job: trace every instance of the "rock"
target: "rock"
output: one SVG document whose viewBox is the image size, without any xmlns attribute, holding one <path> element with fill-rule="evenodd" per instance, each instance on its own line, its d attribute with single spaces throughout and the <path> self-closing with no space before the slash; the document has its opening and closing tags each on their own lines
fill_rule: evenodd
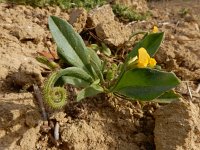
<svg viewBox="0 0 200 150">
<path fill-rule="evenodd" d="M 88 14 L 87 25 L 87 27 L 91 27 L 89 28 L 95 27 L 99 24 L 108 23 L 106 22 L 114 21 L 114 18 L 115 16 L 110 5 L 104 5 L 101 7 L 99 7 L 90 11 Z"/>
<path fill-rule="evenodd" d="M 121 45 L 128 40 L 132 32 L 131 33 L 131 28 L 128 27 L 119 22 L 115 21 L 110 21 L 112 22 L 103 23 L 99 24 L 95 29 L 97 35 L 100 39 L 104 40 L 105 43 L 112 46 L 116 46 L 116 47 L 120 45 Z"/>
<path fill-rule="evenodd" d="M 156 149 L 167 150 L 190 150 L 194 149 L 195 150 L 200 149 L 200 144 L 198 139 L 200 139 L 200 118 L 199 116 L 200 110 L 198 106 L 190 101 L 179 100 L 181 101 L 174 102 L 163 107 L 162 107 L 156 111 L 154 115 L 155 119 L 155 126 L 154 133 Z"/>
<path fill-rule="evenodd" d="M 87 11 L 83 8 L 74 8 L 76 9 L 72 9 L 69 15 L 70 16 L 69 21 L 69 22 L 75 29 L 79 34 L 84 28 L 86 24 L 87 18 Z"/>
<path fill-rule="evenodd" d="M 135 9 L 141 12 L 145 12 L 149 9 L 148 8 L 146 0 L 114 0 L 112 1 L 116 4 L 121 4 L 133 9 Z"/>
</svg>

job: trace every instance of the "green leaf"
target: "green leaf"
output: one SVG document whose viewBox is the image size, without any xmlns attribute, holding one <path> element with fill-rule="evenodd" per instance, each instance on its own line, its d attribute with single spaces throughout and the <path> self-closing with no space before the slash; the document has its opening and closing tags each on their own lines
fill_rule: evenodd
<svg viewBox="0 0 200 150">
<path fill-rule="evenodd" d="M 56 63 L 50 59 L 46 58 L 48 57 L 41 56 L 37 56 L 36 59 L 37 61 L 45 65 L 51 69 L 51 70 L 55 70 L 61 67 Z"/>
<path fill-rule="evenodd" d="M 77 87 L 86 87 L 93 83 L 95 81 L 92 78 L 87 72 L 80 68 L 76 67 L 68 67 L 70 68 L 63 69 L 58 71 L 58 79 L 56 83 L 56 85 L 57 85 L 71 84 Z"/>
<path fill-rule="evenodd" d="M 94 73 L 92 74 L 95 74 L 97 78 L 99 78 L 102 82 L 104 79 L 103 80 L 102 68 L 102 64 L 100 59 L 94 50 L 93 50 L 89 48 L 88 48 L 90 59 L 90 63 L 93 69 L 94 69 Z"/>
<path fill-rule="evenodd" d="M 162 32 L 160 33 L 152 33 L 148 35 L 138 43 L 128 55 L 125 62 L 128 62 L 128 60 L 138 55 L 138 49 L 142 47 L 144 47 L 147 51 L 150 56 L 153 57 L 154 55 L 157 51 L 163 39 L 164 33 Z"/>
<path fill-rule="evenodd" d="M 100 48 L 97 44 L 91 44 L 87 47 L 95 51 L 96 52 L 101 49 Z"/>
<path fill-rule="evenodd" d="M 90 65 L 89 64 L 89 58 L 88 51 L 82 39 L 78 33 L 76 33 L 71 25 L 65 21 L 59 18 L 54 16 L 50 16 L 49 19 L 49 27 L 53 37 L 58 47 L 58 55 L 66 61 L 73 65 L 74 66 L 82 68 L 88 72 L 88 73 L 92 74 L 92 70 Z"/>
<path fill-rule="evenodd" d="M 86 88 L 80 91 L 77 96 L 77 101 L 79 101 L 87 97 L 91 97 L 104 92 L 104 90 L 101 86 L 97 84 L 98 82 L 98 80 L 96 84 L 95 81 L 93 84 Z"/>
<path fill-rule="evenodd" d="M 118 92 L 118 93 L 135 99 L 142 100 L 151 100 L 156 98 L 163 94 L 164 92 L 168 91 L 176 86 L 180 83 L 179 79 L 176 77 L 174 73 L 170 73 L 153 69 L 145 68 L 135 68 L 137 69 L 130 70 L 125 72 L 118 81 L 113 90 L 112 88 L 113 93 L 114 92 Z"/>
<path fill-rule="evenodd" d="M 60 82 L 59 80 L 60 84 L 70 84 L 76 87 L 88 87 L 91 83 L 87 81 L 86 81 L 83 79 L 75 77 L 69 76 L 63 76 L 62 78 L 61 76 Z"/>
<path fill-rule="evenodd" d="M 169 90 L 171 91 L 168 91 L 161 95 L 161 96 L 154 100 L 154 102 L 163 103 L 170 103 L 170 102 L 179 100 L 179 99 L 181 96 L 173 91 L 174 90 Z"/>
<path fill-rule="evenodd" d="M 102 47 L 102 49 L 101 49 L 104 54 L 108 56 L 112 55 L 111 54 L 111 50 L 103 43 L 101 43 Z"/>
<path fill-rule="evenodd" d="M 92 50 L 94 49 L 88 48 L 89 58 L 89 60 L 95 62 L 96 63 L 96 67 L 97 66 L 100 68 L 102 68 L 102 62 L 98 55 L 97 55 L 96 51 Z"/>
</svg>

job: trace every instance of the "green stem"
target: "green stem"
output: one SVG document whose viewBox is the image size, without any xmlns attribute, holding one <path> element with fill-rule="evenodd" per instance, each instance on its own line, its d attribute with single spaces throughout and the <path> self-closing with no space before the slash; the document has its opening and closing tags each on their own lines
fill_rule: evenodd
<svg viewBox="0 0 200 150">
<path fill-rule="evenodd" d="M 139 34 L 144 34 L 148 33 L 143 31 L 139 31 L 137 32 L 133 32 L 129 38 L 127 42 L 128 42 L 132 39 L 131 38 Z"/>
<path fill-rule="evenodd" d="M 37 55 L 36 60 L 41 63 L 46 65 L 47 66 L 52 70 L 55 70 L 61 67 L 58 65 L 58 64 L 51 60 L 43 56 L 38 56 Z"/>
</svg>

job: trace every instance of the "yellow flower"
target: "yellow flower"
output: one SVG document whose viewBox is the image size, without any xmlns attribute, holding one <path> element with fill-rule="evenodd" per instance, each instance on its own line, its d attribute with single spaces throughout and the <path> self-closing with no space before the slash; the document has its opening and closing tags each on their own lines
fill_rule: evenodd
<svg viewBox="0 0 200 150">
<path fill-rule="evenodd" d="M 137 67 L 139 68 L 143 68 L 147 67 L 147 66 L 149 62 L 150 57 L 145 48 L 140 48 L 138 51 L 138 62 Z"/>
<path fill-rule="evenodd" d="M 154 58 L 150 58 L 148 66 L 151 68 L 154 68 L 157 62 L 156 61 Z"/>
<path fill-rule="evenodd" d="M 152 33 L 153 32 L 154 33 L 158 33 L 159 31 L 157 26 L 154 26 L 153 29 Z"/>
<path fill-rule="evenodd" d="M 150 57 L 145 48 L 143 48 L 143 47 L 139 49 L 138 52 L 138 62 L 137 67 L 140 68 L 144 68 L 148 67 L 153 68 L 156 64 L 156 60 L 155 59 Z"/>
</svg>

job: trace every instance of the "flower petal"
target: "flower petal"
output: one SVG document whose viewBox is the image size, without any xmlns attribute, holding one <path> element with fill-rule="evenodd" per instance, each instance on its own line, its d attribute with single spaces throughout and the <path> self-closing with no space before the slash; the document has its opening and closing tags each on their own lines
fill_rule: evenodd
<svg viewBox="0 0 200 150">
<path fill-rule="evenodd" d="M 158 33 L 159 31 L 158 27 L 156 26 L 154 26 L 153 29 L 152 33 L 153 32 L 154 33 Z"/>
<path fill-rule="evenodd" d="M 140 48 L 138 51 L 138 63 L 137 67 L 142 68 L 148 67 L 147 66 L 149 62 L 150 58 L 150 57 L 145 48 Z"/>
<path fill-rule="evenodd" d="M 154 68 L 157 62 L 156 61 L 154 58 L 150 58 L 149 62 L 149 66 L 150 68 Z"/>
</svg>

